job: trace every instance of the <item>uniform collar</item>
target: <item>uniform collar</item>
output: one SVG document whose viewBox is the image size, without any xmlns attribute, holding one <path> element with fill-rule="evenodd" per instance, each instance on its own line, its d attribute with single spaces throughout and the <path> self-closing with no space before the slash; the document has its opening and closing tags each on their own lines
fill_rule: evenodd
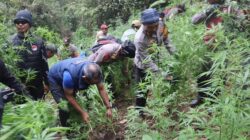
<svg viewBox="0 0 250 140">
<path fill-rule="evenodd" d="M 31 36 L 32 36 L 30 32 L 29 31 L 26 35 L 26 37 L 24 33 L 17 33 L 17 36 L 22 39 L 25 39 Z"/>
</svg>

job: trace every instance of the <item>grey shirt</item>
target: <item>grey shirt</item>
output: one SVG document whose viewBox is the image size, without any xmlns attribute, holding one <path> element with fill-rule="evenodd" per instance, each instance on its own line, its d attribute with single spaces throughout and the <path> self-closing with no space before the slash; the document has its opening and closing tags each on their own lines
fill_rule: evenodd
<svg viewBox="0 0 250 140">
<path fill-rule="evenodd" d="M 144 26 L 142 25 L 135 35 L 135 39 L 134 41 L 136 49 L 134 61 L 134 63 L 138 68 L 146 70 L 146 69 L 150 69 L 152 72 L 156 72 L 159 71 L 159 68 L 151 57 L 151 56 L 148 51 L 149 49 L 152 45 L 154 43 L 157 43 L 158 46 L 162 44 L 163 43 L 166 48 L 169 52 L 171 54 L 173 54 L 176 50 L 174 46 L 172 45 L 170 45 L 169 39 L 162 40 L 158 33 L 159 31 L 154 34 L 156 35 L 153 35 L 154 40 L 153 43 L 149 39 L 145 34 L 144 30 Z M 162 42 L 158 43 L 160 39 L 161 41 Z"/>
<path fill-rule="evenodd" d="M 135 36 L 135 40 L 134 41 L 136 49 L 134 61 L 134 63 L 138 68 L 146 70 L 147 69 L 149 69 L 154 72 L 158 71 L 159 69 L 157 65 L 155 63 L 151 58 L 151 56 L 148 51 L 152 44 L 147 36 L 145 35 L 144 31 L 144 27 L 143 24 L 137 32 Z"/>
</svg>

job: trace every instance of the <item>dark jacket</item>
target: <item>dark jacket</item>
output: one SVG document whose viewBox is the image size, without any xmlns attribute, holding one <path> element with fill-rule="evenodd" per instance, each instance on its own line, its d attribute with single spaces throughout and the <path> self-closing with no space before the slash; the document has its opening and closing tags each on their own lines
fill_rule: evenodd
<svg viewBox="0 0 250 140">
<path fill-rule="evenodd" d="M 71 59 L 67 59 L 59 62 L 54 65 L 53 65 L 48 74 L 49 78 L 53 78 L 57 83 L 57 84 L 62 86 L 63 79 L 63 75 L 64 71 L 68 71 L 72 77 L 73 82 L 75 87 L 74 86 L 74 90 L 83 90 L 88 88 L 89 86 L 89 84 L 85 83 L 82 78 L 82 76 L 84 76 L 83 70 L 85 65 L 90 63 L 92 63 L 81 58 L 73 58 Z"/>
<path fill-rule="evenodd" d="M 14 35 L 13 35 L 11 39 L 12 42 L 11 42 L 15 48 L 18 55 L 20 55 L 22 61 L 18 63 L 18 67 L 25 70 L 30 69 L 34 70 L 38 73 L 36 73 L 36 78 L 33 80 L 31 80 L 36 82 L 34 83 L 39 83 L 44 81 L 47 86 L 48 84 L 47 75 L 48 71 L 48 67 L 46 50 L 44 44 L 43 40 L 37 37 L 36 37 L 30 33 L 25 38 L 22 34 L 18 33 Z"/>
<path fill-rule="evenodd" d="M 12 76 L 6 67 L 3 61 L 0 58 L 0 82 L 13 89 L 16 89 L 14 90 L 18 93 L 22 91 L 23 89 L 22 85 L 17 81 L 15 77 Z"/>
</svg>

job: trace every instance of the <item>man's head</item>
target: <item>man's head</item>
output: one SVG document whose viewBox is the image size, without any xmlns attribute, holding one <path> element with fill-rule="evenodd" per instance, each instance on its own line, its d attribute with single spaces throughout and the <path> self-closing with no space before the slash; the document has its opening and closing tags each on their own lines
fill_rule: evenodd
<svg viewBox="0 0 250 140">
<path fill-rule="evenodd" d="M 121 56 L 124 57 L 134 58 L 135 56 L 135 51 L 136 49 L 134 43 L 128 40 L 126 40 L 122 45 L 122 47 L 120 53 Z"/>
<path fill-rule="evenodd" d="M 138 30 L 140 28 L 141 24 L 140 20 L 133 20 L 132 23 L 131 27 L 136 30 Z"/>
<path fill-rule="evenodd" d="M 185 4 L 180 4 L 176 6 L 178 9 L 178 13 L 181 13 L 186 11 L 186 9 Z"/>
<path fill-rule="evenodd" d="M 163 12 L 162 11 L 159 15 L 162 20 L 165 16 L 165 13 Z"/>
<path fill-rule="evenodd" d="M 108 26 L 106 24 L 102 24 L 100 27 L 100 28 L 104 35 L 107 35 L 108 31 Z"/>
<path fill-rule="evenodd" d="M 32 16 L 31 12 L 26 9 L 25 10 L 21 10 L 16 13 L 16 18 L 15 16 L 14 22 L 16 26 L 18 32 L 22 33 L 26 33 L 30 28 L 32 25 Z"/>
<path fill-rule="evenodd" d="M 69 45 L 71 41 L 70 37 L 64 37 L 63 41 L 65 46 L 68 46 Z"/>
<path fill-rule="evenodd" d="M 47 58 L 51 58 L 52 57 L 56 54 L 57 54 L 57 47 L 53 44 L 47 44 L 46 47 Z"/>
<path fill-rule="evenodd" d="M 154 9 L 150 8 L 145 10 L 141 13 L 141 21 L 145 28 L 144 29 L 146 32 L 150 34 L 157 31 L 159 19 L 159 13 Z"/>
<path fill-rule="evenodd" d="M 97 84 L 101 82 L 102 80 L 102 73 L 100 68 L 99 65 L 98 65 L 94 63 L 88 63 L 84 68 L 84 76 L 82 77 L 84 81 L 88 83 L 89 84 Z"/>
</svg>

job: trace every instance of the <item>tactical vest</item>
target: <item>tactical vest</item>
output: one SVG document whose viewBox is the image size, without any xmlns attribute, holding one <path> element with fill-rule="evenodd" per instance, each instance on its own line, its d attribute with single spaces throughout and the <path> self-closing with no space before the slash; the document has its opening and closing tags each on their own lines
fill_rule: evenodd
<svg viewBox="0 0 250 140">
<path fill-rule="evenodd" d="M 43 52 L 43 43 L 42 39 L 34 37 L 30 33 L 27 38 L 26 36 L 25 38 L 23 37 L 19 34 L 15 34 L 12 38 L 12 43 L 15 48 L 14 48 L 21 59 L 21 61 L 17 64 L 19 68 L 24 69 L 30 69 L 34 70 L 38 72 L 36 75 L 36 76 L 41 77 L 44 70 L 42 68 L 44 64 L 43 64 L 46 58 L 44 58 L 43 53 L 47 53 L 45 52 Z"/>
<path fill-rule="evenodd" d="M 93 62 L 89 62 L 81 58 L 73 58 L 71 59 L 67 59 L 59 62 L 53 66 L 52 67 L 49 72 L 49 77 L 53 77 L 53 79 L 55 79 L 59 85 L 62 85 L 63 77 L 63 75 L 64 71 L 68 71 L 72 77 L 74 85 L 74 89 L 77 90 L 83 90 L 88 88 L 89 84 L 85 83 L 83 80 L 82 76 L 84 76 L 84 72 L 83 70 L 87 63 L 88 64 Z"/>
</svg>

